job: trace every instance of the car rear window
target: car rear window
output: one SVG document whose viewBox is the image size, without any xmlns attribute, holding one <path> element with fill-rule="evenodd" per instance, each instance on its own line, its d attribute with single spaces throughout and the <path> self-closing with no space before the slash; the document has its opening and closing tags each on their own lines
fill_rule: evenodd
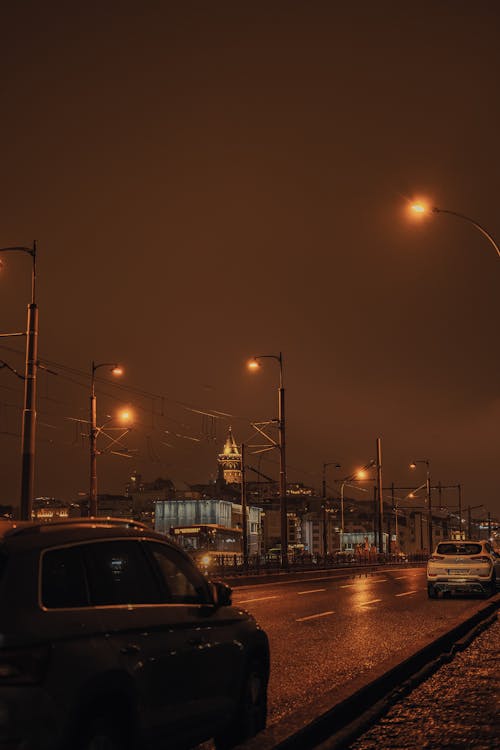
<svg viewBox="0 0 500 750">
<path fill-rule="evenodd" d="M 437 554 L 446 555 L 476 555 L 481 553 L 483 547 L 479 544 L 469 543 L 440 543 L 437 548 Z"/>
</svg>

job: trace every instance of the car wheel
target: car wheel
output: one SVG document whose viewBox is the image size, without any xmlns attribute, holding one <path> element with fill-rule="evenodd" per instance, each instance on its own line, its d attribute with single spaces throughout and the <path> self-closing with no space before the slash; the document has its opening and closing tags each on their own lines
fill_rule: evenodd
<svg viewBox="0 0 500 750">
<path fill-rule="evenodd" d="M 266 726 L 267 712 L 267 671 L 260 661 L 253 660 L 247 670 L 241 692 L 240 702 L 235 714 L 228 727 L 215 737 L 216 750 L 227 750 L 253 737 Z"/>
<path fill-rule="evenodd" d="M 493 572 L 493 575 L 491 581 L 488 586 L 486 592 L 488 597 L 496 594 L 497 590 L 498 583 L 497 582 L 496 576 Z"/>
<path fill-rule="evenodd" d="M 437 592 L 433 584 L 432 583 L 428 583 L 427 588 L 428 598 L 433 599 L 437 598 Z"/>
<path fill-rule="evenodd" d="M 81 739 L 77 746 L 81 750 L 129 750 L 130 745 L 127 739 L 126 731 L 120 724 L 119 717 L 113 723 L 109 718 L 103 717 L 96 717 L 90 720 L 82 735 Z"/>
</svg>

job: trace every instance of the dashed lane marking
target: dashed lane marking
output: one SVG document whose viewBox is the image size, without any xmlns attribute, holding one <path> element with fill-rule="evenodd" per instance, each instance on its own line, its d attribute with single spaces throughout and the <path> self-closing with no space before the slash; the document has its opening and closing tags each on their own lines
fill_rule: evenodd
<svg viewBox="0 0 500 750">
<path fill-rule="evenodd" d="M 301 595 L 319 592 L 322 592 L 326 591 L 326 588 L 319 588 L 321 589 L 309 590 L 301 591 L 297 592 L 297 595 Z"/>
<path fill-rule="evenodd" d="M 335 614 L 334 613 L 334 611 L 326 611 L 324 612 L 296 619 L 296 622 L 302 622 L 313 619 L 327 616 Z"/>
<path fill-rule="evenodd" d="M 374 599 L 360 604 L 360 606 L 364 606 L 375 603 L 383 601 L 380 599 Z"/>
<path fill-rule="evenodd" d="M 408 595 L 415 593 L 417 593 L 417 590 L 410 590 L 412 591 L 402 592 L 404 593 L 395 594 L 396 597 L 400 597 Z"/>
<path fill-rule="evenodd" d="M 235 603 L 240 604 L 254 602 L 273 599 L 278 598 L 278 596 L 267 596 L 263 597 L 255 598 L 244 600 L 240 600 Z"/>
</svg>

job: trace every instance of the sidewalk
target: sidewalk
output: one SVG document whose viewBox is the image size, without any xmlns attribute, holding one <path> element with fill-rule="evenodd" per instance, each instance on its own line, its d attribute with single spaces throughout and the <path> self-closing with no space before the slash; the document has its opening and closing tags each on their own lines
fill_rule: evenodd
<svg viewBox="0 0 500 750">
<path fill-rule="evenodd" d="M 350 746 L 348 750 L 418 750 L 425 748 L 432 750 L 499 750 L 500 746 L 500 623 L 498 618 L 493 624 L 476 638 L 466 649 L 455 656 L 452 661 L 444 665 L 432 676 L 391 709 L 388 714 Z"/>
</svg>

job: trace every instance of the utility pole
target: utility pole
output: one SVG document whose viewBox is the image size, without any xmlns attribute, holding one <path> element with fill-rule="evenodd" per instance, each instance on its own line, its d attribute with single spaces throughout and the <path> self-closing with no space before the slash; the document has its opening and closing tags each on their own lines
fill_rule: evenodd
<svg viewBox="0 0 500 750">
<path fill-rule="evenodd" d="M 379 511 L 379 552 L 383 554 L 383 495 L 382 472 L 382 462 L 381 439 L 379 436 L 376 441 L 376 455 L 377 483 L 378 489 Z"/>
<path fill-rule="evenodd" d="M 278 416 L 279 434 L 280 470 L 280 489 L 281 503 L 280 507 L 281 533 L 281 559 L 282 567 L 288 569 L 288 528 L 287 505 L 286 459 L 285 419 L 285 391 L 283 383 L 283 361 L 282 354 L 280 351 L 279 356 L 280 375 L 279 392 L 279 412 Z"/>
<path fill-rule="evenodd" d="M 461 485 L 460 483 L 457 485 L 458 489 L 458 502 L 459 524 L 459 532 L 460 540 L 462 537 L 462 498 Z"/>
<path fill-rule="evenodd" d="M 248 565 L 248 540 L 247 517 L 246 485 L 245 445 L 242 442 L 241 449 L 241 496 L 242 518 L 242 548 L 244 569 L 246 569 Z"/>
<path fill-rule="evenodd" d="M 328 552 L 328 537 L 327 530 L 328 524 L 327 501 L 326 472 L 328 466 L 334 465 L 336 469 L 341 468 L 339 463 L 335 462 L 327 462 L 323 463 L 322 480 L 322 507 L 323 511 L 322 515 L 323 519 L 323 553 L 325 556 Z"/>
</svg>

